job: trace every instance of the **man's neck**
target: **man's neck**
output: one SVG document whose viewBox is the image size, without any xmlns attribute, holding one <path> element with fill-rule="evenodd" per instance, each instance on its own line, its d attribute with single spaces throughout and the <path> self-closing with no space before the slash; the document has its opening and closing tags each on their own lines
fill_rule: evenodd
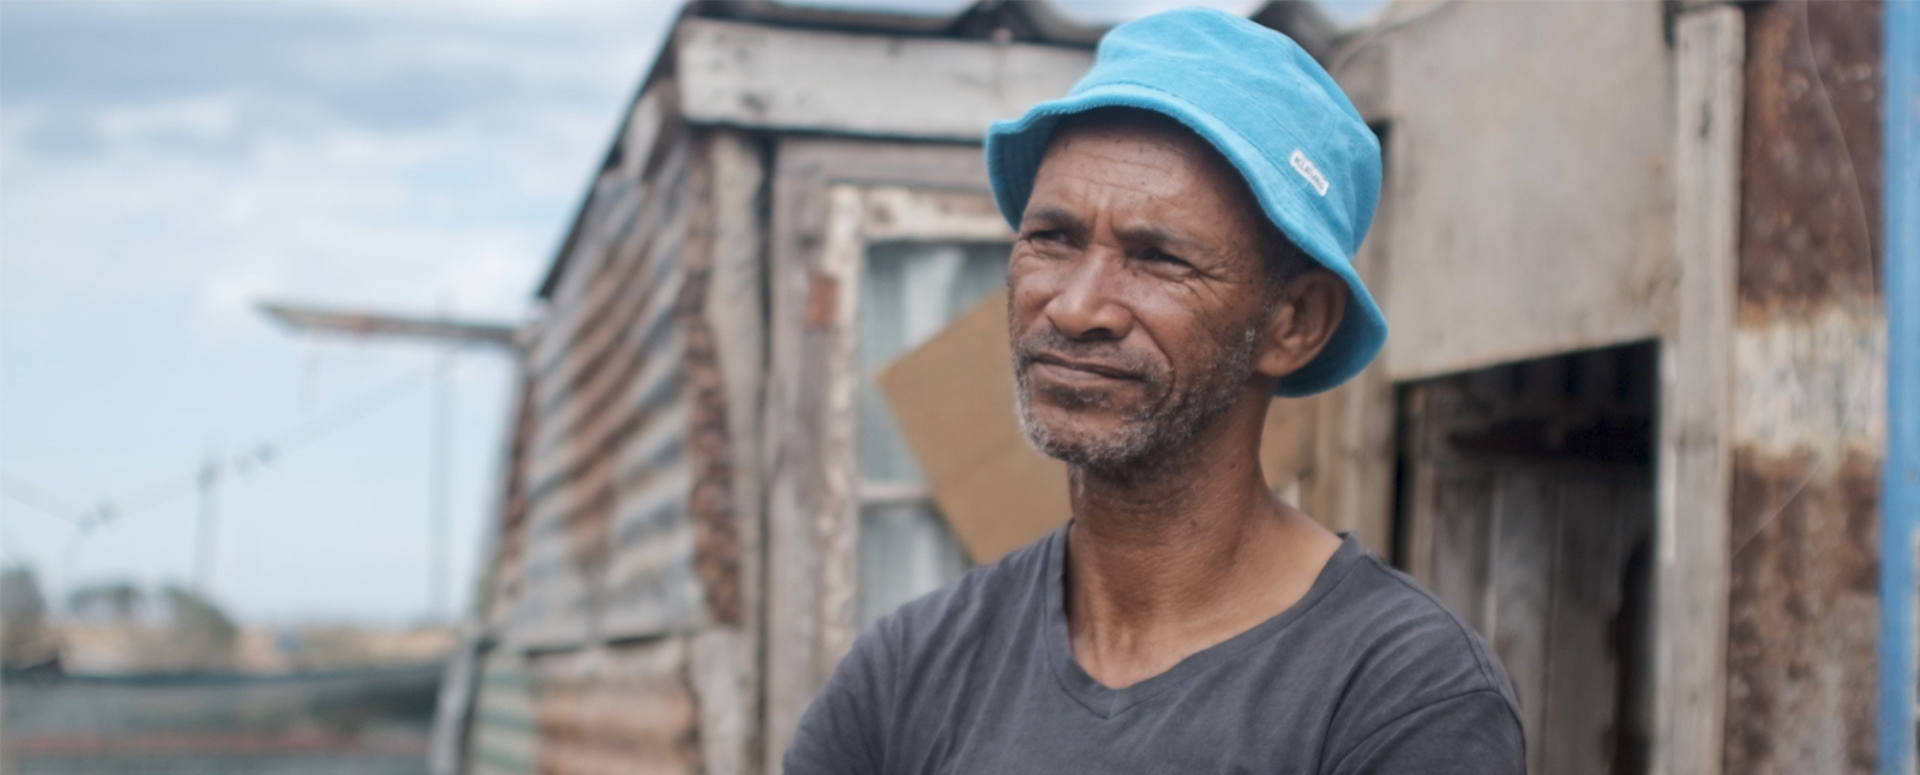
<svg viewBox="0 0 1920 775">
<path fill-rule="evenodd" d="M 1338 545 L 1337 538 L 1271 495 L 1258 462 L 1259 422 L 1226 417 L 1198 436 L 1187 449 L 1160 455 L 1147 464 L 1122 471 L 1073 470 L 1070 483 L 1074 518 L 1068 537 L 1068 612 L 1074 655 L 1091 676 L 1109 686 L 1126 686 L 1165 671 L 1183 658 L 1225 640 L 1285 610 L 1300 599 Z"/>
</svg>

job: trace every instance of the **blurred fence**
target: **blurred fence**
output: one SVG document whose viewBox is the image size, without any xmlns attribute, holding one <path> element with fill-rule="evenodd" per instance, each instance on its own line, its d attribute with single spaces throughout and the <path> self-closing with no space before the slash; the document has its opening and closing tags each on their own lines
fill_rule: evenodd
<svg viewBox="0 0 1920 775">
<path fill-rule="evenodd" d="M 9 677 L 4 695 L 5 749 L 17 775 L 225 774 L 270 775 L 424 775 L 428 733 L 442 669 L 437 663 L 402 668 L 267 676 L 204 674 L 97 677 Z"/>
</svg>

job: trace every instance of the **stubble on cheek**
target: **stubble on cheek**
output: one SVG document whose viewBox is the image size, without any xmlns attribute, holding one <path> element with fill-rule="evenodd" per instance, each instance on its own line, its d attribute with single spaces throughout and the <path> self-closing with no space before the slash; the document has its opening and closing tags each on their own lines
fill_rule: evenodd
<svg viewBox="0 0 1920 775">
<path fill-rule="evenodd" d="M 1049 328 L 1016 340 L 1013 353 L 1019 420 L 1028 439 L 1041 452 L 1074 465 L 1100 465 L 1134 453 L 1152 432 L 1150 418 L 1157 413 L 1170 391 L 1171 374 L 1166 365 L 1142 354 L 1127 352 L 1113 342 L 1076 342 Z M 1116 385 L 1109 389 L 1085 389 L 1031 379 L 1034 357 L 1041 352 L 1103 362 L 1138 375 L 1138 383 Z M 1104 433 L 1091 430 L 1086 413 L 1112 412 L 1118 427 Z M 1038 402 L 1050 409 L 1051 421 L 1041 419 Z"/>
<path fill-rule="evenodd" d="M 1043 453 L 1073 465 L 1110 470 L 1136 467 L 1189 443 L 1228 410 L 1252 373 L 1252 357 L 1261 330 L 1251 325 L 1218 332 L 1212 337 L 1210 357 L 1199 359 L 1214 365 L 1189 384 L 1177 385 L 1169 365 L 1110 349 L 1103 353 L 1106 363 L 1123 362 L 1141 377 L 1138 401 L 1120 405 L 1124 393 L 1107 390 L 1084 390 L 1053 384 L 1036 385 L 1029 377 L 1033 354 L 1040 352 L 1078 354 L 1086 348 L 1051 331 L 1026 337 L 1015 344 L 1014 362 L 1019 420 L 1030 442 Z M 1102 410 L 1115 413 L 1115 428 L 1098 432 L 1072 414 Z M 1052 424 L 1038 417 L 1035 405 L 1036 397 L 1058 411 Z M 1099 348 L 1117 348 L 1113 343 L 1100 343 Z"/>
</svg>

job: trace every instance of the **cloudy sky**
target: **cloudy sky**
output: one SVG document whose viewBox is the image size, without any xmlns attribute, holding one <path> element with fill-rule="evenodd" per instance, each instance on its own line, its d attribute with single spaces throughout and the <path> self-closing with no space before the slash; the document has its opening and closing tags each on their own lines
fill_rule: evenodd
<svg viewBox="0 0 1920 775">
<path fill-rule="evenodd" d="M 301 337 L 273 326 L 252 309 L 258 299 L 282 299 L 518 321 L 531 314 L 530 295 L 677 5 L 667 2 L 87 2 L 0 0 L 0 564 L 31 566 L 56 601 L 73 587 L 117 579 L 147 585 L 190 580 L 195 552 L 193 473 L 209 455 L 248 459 L 219 482 L 212 594 L 243 619 L 265 622 L 332 620 L 403 623 L 426 615 L 432 350 L 414 345 Z M 464 353 L 451 376 L 455 409 L 453 576 L 460 601 L 472 579 L 497 467 L 508 370 L 499 355 Z M 1084 0 L 1069 8 L 1084 19 L 1114 20 L 1178 2 Z M 324 433 L 257 463 L 258 445 L 318 429 Z M 81 529 L 104 503 L 118 508 L 103 526 Z M 907 0 L 918 11 L 952 10 L 959 2 Z"/>
</svg>

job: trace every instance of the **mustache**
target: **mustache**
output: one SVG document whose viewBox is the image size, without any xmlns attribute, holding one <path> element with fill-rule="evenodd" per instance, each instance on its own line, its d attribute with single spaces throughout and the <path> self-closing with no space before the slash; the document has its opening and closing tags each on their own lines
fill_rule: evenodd
<svg viewBox="0 0 1920 775">
<path fill-rule="evenodd" d="M 1027 368 L 1045 356 L 1098 365 L 1103 368 L 1126 374 L 1152 384 L 1163 383 L 1167 372 L 1166 366 L 1150 355 L 1126 349 L 1119 342 L 1110 340 L 1088 341 L 1070 338 L 1052 327 L 1043 325 L 1012 343 L 1017 372 L 1024 374 Z"/>
</svg>

